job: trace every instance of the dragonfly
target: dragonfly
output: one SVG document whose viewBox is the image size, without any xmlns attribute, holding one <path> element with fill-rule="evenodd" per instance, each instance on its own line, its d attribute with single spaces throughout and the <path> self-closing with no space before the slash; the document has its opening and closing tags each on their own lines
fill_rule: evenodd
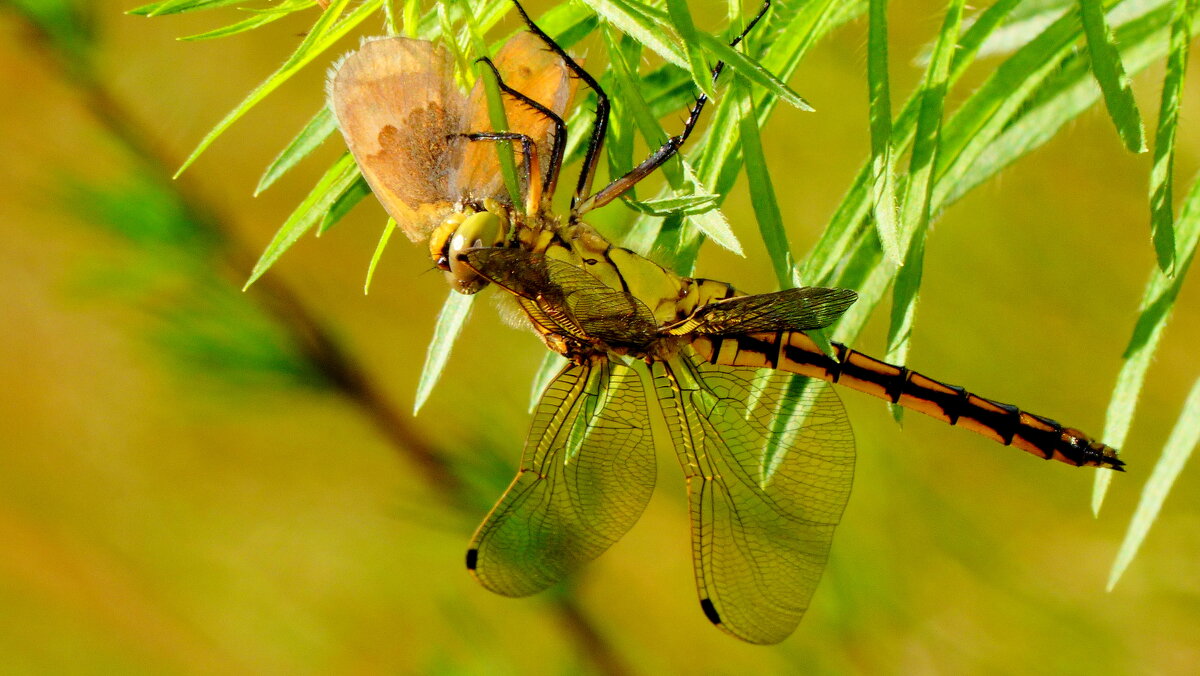
<svg viewBox="0 0 1200 676">
<path fill-rule="evenodd" d="M 806 611 L 827 562 L 834 532 L 850 494 L 855 452 L 852 429 L 833 384 L 872 395 L 1047 459 L 1074 465 L 1122 470 L 1117 451 L 1074 428 L 874 358 L 836 342 L 824 350 L 810 334 L 835 322 L 857 298 L 853 290 L 807 287 L 747 296 L 726 282 L 678 275 L 628 249 L 613 245 L 582 217 L 620 197 L 675 155 L 696 126 L 707 99 L 700 93 L 681 131 L 627 173 L 594 191 L 592 184 L 608 125 L 609 100 L 599 83 L 514 3 L 528 30 L 515 35 L 491 58 L 482 58 L 503 93 L 508 129 L 493 130 L 482 84 L 465 93 L 454 83 L 455 61 L 445 49 L 428 41 L 399 37 L 371 39 L 337 65 L 329 83 L 330 105 L 362 174 L 393 220 L 414 242 L 425 243 L 453 289 L 468 295 L 494 284 L 549 349 L 567 360 L 537 402 L 517 476 L 473 535 L 466 558 L 467 567 L 486 589 L 511 597 L 531 595 L 562 580 L 605 551 L 636 523 L 651 497 L 656 478 L 652 410 L 656 409 L 687 480 L 695 580 L 703 614 L 717 627 L 749 643 L 774 644 L 791 634 Z M 562 119 L 580 83 L 594 91 L 598 106 L 567 213 L 556 213 L 552 205 L 564 159 L 567 126 Z M 509 142 L 521 184 L 520 203 L 513 202 L 501 179 L 496 143 Z M 769 10 L 768 1 L 732 42 L 735 47 Z M 715 83 L 724 65 L 718 62 L 710 73 Z"/>
</svg>

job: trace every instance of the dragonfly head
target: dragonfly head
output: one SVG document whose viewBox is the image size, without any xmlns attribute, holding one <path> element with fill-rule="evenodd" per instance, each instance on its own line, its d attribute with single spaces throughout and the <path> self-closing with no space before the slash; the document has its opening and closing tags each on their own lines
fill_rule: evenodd
<svg viewBox="0 0 1200 676">
<path fill-rule="evenodd" d="M 467 295 L 474 294 L 487 285 L 487 281 L 458 258 L 460 253 L 471 248 L 500 246 L 504 241 L 507 228 L 507 220 L 499 209 L 494 210 L 486 208 L 481 211 L 465 211 L 453 214 L 432 233 L 429 243 L 431 255 L 436 264 L 445 274 L 447 281 L 454 290 Z"/>
</svg>

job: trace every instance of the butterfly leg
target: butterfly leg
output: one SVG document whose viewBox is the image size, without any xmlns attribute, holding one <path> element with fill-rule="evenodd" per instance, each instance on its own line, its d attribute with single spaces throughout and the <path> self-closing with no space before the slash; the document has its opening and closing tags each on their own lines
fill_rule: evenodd
<svg viewBox="0 0 1200 676">
<path fill-rule="evenodd" d="M 566 137 L 566 127 L 562 118 L 545 106 L 522 93 L 505 84 L 498 70 L 490 58 L 484 57 L 476 60 L 476 63 L 482 63 L 491 69 L 502 92 L 530 108 L 550 120 L 554 127 L 554 132 L 547 172 L 542 182 L 542 188 L 541 199 L 547 201 L 551 200 L 555 191 L 562 163 Z"/>
<path fill-rule="evenodd" d="M 610 104 L 607 95 L 597 81 L 565 52 L 559 45 L 535 24 L 518 1 L 512 0 L 529 30 L 544 42 L 550 51 L 559 56 L 570 71 L 597 94 L 597 104 L 592 131 L 585 154 L 584 162 L 571 203 L 571 211 L 575 213 L 575 204 L 590 192 L 599 158 L 599 152 L 603 144 L 607 131 Z"/>
<path fill-rule="evenodd" d="M 450 136 L 464 138 L 472 142 L 483 141 L 497 142 L 502 141 L 517 141 L 521 142 L 524 161 L 524 176 L 526 184 L 526 201 L 525 210 L 527 214 L 534 213 L 541 201 L 542 185 L 534 178 L 540 176 L 538 152 L 535 143 L 528 135 L 512 132 L 477 132 L 471 133 L 454 134 Z"/>
<path fill-rule="evenodd" d="M 619 197 L 674 156 L 693 131 L 699 120 L 700 115 L 708 99 L 703 93 L 698 96 L 681 133 L 668 139 L 655 151 L 640 164 L 629 172 L 583 200 L 573 207 L 573 215 L 579 215 L 602 206 Z M 729 43 L 731 47 L 736 46 L 764 16 L 770 6 L 770 0 L 765 0 L 760 10 L 737 37 Z M 714 83 L 724 69 L 724 62 L 718 61 L 710 74 Z"/>
</svg>

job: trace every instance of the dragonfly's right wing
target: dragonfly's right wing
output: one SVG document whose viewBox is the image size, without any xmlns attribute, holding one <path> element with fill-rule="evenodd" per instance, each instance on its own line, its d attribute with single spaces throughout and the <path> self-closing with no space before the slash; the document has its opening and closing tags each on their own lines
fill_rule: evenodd
<svg viewBox="0 0 1200 676">
<path fill-rule="evenodd" d="M 462 158 L 462 144 L 450 136 L 463 130 L 466 98 L 455 84 L 452 60 L 446 50 L 427 41 L 398 37 L 371 39 L 337 65 L 328 84 L 329 103 L 350 150 L 369 185 L 389 214 L 412 241 L 421 241 L 455 209 L 450 186 Z"/>
<path fill-rule="evenodd" d="M 802 287 L 771 293 L 736 297 L 711 303 L 700 308 L 691 316 L 664 328 L 664 332 L 673 335 L 695 334 L 722 335 L 789 330 L 812 330 L 826 327 L 843 314 L 857 299 L 857 294 L 852 290 L 836 288 Z"/>
<path fill-rule="evenodd" d="M 776 643 L 789 635 L 800 621 L 825 567 L 834 531 L 849 496 L 854 468 L 854 441 L 844 410 L 835 392 L 823 382 L 780 372 L 711 365 L 687 348 L 678 358 L 654 364 L 655 386 L 669 430 L 687 478 L 691 511 L 695 575 L 702 608 L 710 621 L 731 634 L 754 643 Z"/>
<path fill-rule="evenodd" d="M 538 405 L 517 476 L 476 532 L 467 555 L 467 565 L 481 583 L 490 590 L 510 597 L 532 594 L 560 580 L 607 549 L 635 524 L 650 498 L 655 480 L 655 463 L 642 380 L 633 369 L 601 359 L 584 365 L 569 365 L 549 384 Z"/>
</svg>

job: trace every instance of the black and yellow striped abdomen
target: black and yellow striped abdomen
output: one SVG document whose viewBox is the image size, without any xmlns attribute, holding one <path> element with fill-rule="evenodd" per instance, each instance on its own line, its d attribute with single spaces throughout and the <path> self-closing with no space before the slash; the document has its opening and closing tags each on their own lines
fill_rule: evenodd
<svg viewBox="0 0 1200 676">
<path fill-rule="evenodd" d="M 1010 445 L 1042 457 L 1077 466 L 1096 466 L 1120 470 L 1123 465 L 1115 449 L 1093 439 L 1076 429 L 1063 426 L 1054 420 L 1022 411 L 1018 407 L 977 396 L 960 387 L 943 383 L 906 368 L 886 363 L 834 342 L 834 356 L 825 355 L 808 336 L 799 331 L 782 331 L 721 337 L 697 336 L 691 344 L 700 356 L 714 364 L 777 369 L 834 383 L 878 397 L 953 425 L 961 426 L 1006 445 Z"/>
</svg>

